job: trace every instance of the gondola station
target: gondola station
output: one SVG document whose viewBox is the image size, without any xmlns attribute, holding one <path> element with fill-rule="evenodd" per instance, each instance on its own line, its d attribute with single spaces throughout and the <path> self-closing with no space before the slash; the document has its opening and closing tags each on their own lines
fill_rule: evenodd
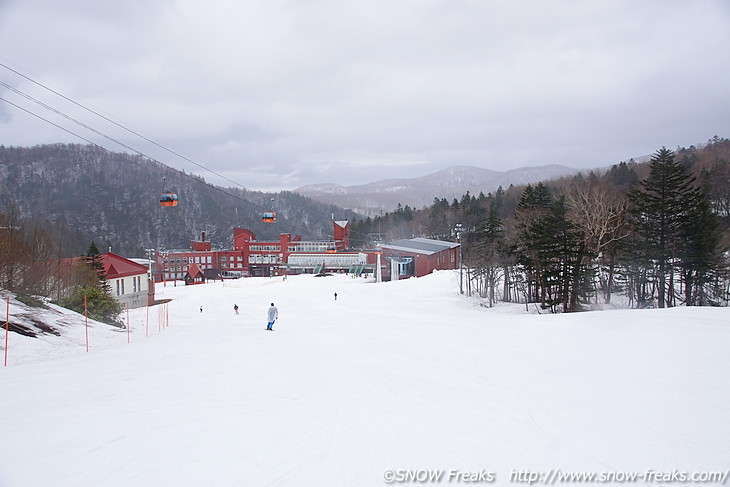
<svg viewBox="0 0 730 487">
<path fill-rule="evenodd" d="M 333 239 L 325 241 L 304 241 L 302 237 L 284 233 L 280 234 L 279 240 L 259 241 L 252 230 L 241 228 L 233 228 L 233 248 L 226 250 L 212 250 L 212 244 L 202 232 L 200 240 L 191 241 L 190 249 L 162 251 L 157 252 L 153 272 L 156 281 L 175 281 L 180 280 L 195 284 L 211 280 L 261 276 L 268 277 L 296 274 L 345 273 L 355 275 L 376 275 L 378 266 L 384 280 L 391 280 L 423 276 L 437 269 L 456 269 L 459 265 L 459 251 L 457 243 L 426 239 L 411 239 L 401 240 L 374 250 L 350 250 L 349 221 L 333 221 Z M 192 267 L 194 276 L 189 272 Z"/>
</svg>

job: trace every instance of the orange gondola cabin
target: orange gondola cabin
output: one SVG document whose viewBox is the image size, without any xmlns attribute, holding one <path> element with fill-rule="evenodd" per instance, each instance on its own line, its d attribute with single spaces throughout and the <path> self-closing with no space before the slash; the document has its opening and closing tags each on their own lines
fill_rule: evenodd
<svg viewBox="0 0 730 487">
<path fill-rule="evenodd" d="M 178 197 L 176 193 L 171 193 L 167 192 L 161 194 L 160 201 L 161 206 L 166 207 L 177 206 L 179 201 Z"/>
<path fill-rule="evenodd" d="M 262 217 L 262 221 L 266 223 L 274 223 L 276 220 L 276 213 L 272 211 L 268 211 L 263 213 Z"/>
</svg>

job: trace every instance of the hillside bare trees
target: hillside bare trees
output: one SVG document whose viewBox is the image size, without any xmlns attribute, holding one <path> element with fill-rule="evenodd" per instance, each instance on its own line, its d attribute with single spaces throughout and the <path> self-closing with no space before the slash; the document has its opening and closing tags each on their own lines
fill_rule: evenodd
<svg viewBox="0 0 730 487">
<path fill-rule="evenodd" d="M 22 219 L 18 206 L 10 202 L 0 214 L 0 287 L 22 294 L 35 294 L 46 295 L 51 291 L 48 278 L 49 264 L 54 258 L 57 247 L 53 236 L 42 220 L 32 220 Z"/>
<path fill-rule="evenodd" d="M 593 267 L 599 277 L 600 287 L 603 291 L 605 303 L 610 303 L 614 280 L 619 243 L 630 233 L 627 217 L 628 198 L 623 193 L 616 191 L 610 184 L 591 180 L 580 184 L 574 183 L 566 193 L 566 200 L 569 212 L 568 217 L 582 232 L 583 243 L 585 248 L 584 259 L 592 255 L 593 261 L 584 263 L 588 266 Z"/>
</svg>

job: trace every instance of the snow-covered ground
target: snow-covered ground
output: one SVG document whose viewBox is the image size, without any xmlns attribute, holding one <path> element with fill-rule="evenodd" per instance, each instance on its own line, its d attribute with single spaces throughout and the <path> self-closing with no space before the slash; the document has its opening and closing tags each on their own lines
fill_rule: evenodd
<svg viewBox="0 0 730 487">
<path fill-rule="evenodd" d="M 376 486 L 417 476 L 441 474 L 444 485 L 474 485 L 449 472 L 475 473 L 471 480 L 496 479 L 496 485 L 506 485 L 539 472 L 552 476 L 556 472 L 727 472 L 730 466 L 730 308 L 696 308 L 608 311 L 563 315 L 525 313 L 524 306 L 501 305 L 490 310 L 458 294 L 458 274 L 445 270 L 420 279 L 378 284 L 345 276 L 241 279 L 193 286 L 157 287 L 157 299 L 168 299 L 169 327 L 161 329 L 162 307 L 130 311 L 131 335 L 97 323 L 89 328 L 90 352 L 85 352 L 83 320 L 63 327 L 61 337 L 46 335 L 36 339 L 10 334 L 7 368 L 0 368 L 0 487 L 54 486 Z M 267 307 L 274 301 L 281 314 L 273 332 L 265 331 Z"/>
</svg>

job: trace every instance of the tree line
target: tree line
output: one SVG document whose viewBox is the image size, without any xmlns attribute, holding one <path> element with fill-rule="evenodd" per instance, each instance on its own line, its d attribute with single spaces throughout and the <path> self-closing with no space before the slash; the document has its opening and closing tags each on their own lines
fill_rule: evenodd
<svg viewBox="0 0 730 487">
<path fill-rule="evenodd" d="M 393 213 L 352 222 L 353 241 L 364 247 L 375 245 L 374 235 L 382 241 L 419 236 L 461 242 L 467 293 L 482 296 L 492 307 L 497 301 L 531 303 L 543 310 L 570 312 L 585 309 L 598 302 L 609 303 L 616 293 L 621 293 L 632 307 L 666 307 L 680 305 L 728 305 L 730 230 L 730 141 L 716 137 L 700 148 L 659 149 L 648 163 L 622 162 L 601 173 L 596 172 L 522 187 L 499 188 L 495 193 L 472 195 L 468 193 L 450 202 L 436 198 L 430 207 L 419 210 L 398 207 Z M 456 235 L 457 224 L 464 230 Z"/>
<path fill-rule="evenodd" d="M 0 288 L 13 292 L 19 300 L 33 306 L 45 306 L 41 298 L 47 298 L 60 305 L 78 312 L 86 311 L 89 317 L 109 324 L 120 325 L 118 317 L 122 307 L 112 296 L 96 244 L 92 241 L 86 253 L 75 259 L 64 258 L 64 231 L 38 218 L 24 218 L 16 205 L 9 204 L 0 215 Z"/>
</svg>

